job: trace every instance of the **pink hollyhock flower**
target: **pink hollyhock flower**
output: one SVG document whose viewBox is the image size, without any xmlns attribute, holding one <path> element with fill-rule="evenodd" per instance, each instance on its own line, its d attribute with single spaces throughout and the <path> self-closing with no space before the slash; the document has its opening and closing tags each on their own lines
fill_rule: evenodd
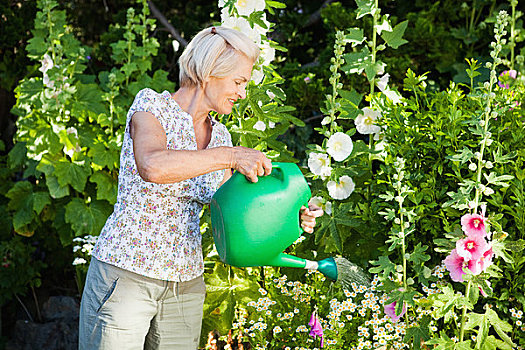
<svg viewBox="0 0 525 350">
<path fill-rule="evenodd" d="M 474 235 L 470 235 L 465 238 L 457 241 L 456 244 L 456 250 L 458 255 L 462 257 L 467 261 L 472 260 L 476 260 L 483 256 L 483 255 L 487 250 L 489 246 L 483 236 Z"/>
<path fill-rule="evenodd" d="M 477 275 L 481 273 L 481 272 L 485 272 L 487 269 L 492 263 L 494 255 L 491 244 L 487 244 L 487 248 L 483 254 L 479 259 L 475 260 L 471 260 L 468 262 L 468 266 L 469 270 L 471 270 L 474 275 Z"/>
<path fill-rule="evenodd" d="M 395 302 L 392 303 L 387 305 L 384 305 L 384 313 L 391 318 L 393 322 L 396 322 L 405 314 L 406 310 L 406 306 L 407 305 L 403 304 L 403 308 L 400 314 L 401 315 L 396 315 L 395 309 L 397 303 Z"/>
<path fill-rule="evenodd" d="M 453 249 L 450 255 L 445 258 L 444 262 L 446 267 L 450 274 L 451 279 L 456 282 L 463 282 L 463 276 L 466 272 L 463 272 L 463 268 L 466 264 L 465 259 L 457 254 L 457 250 Z"/>
<path fill-rule="evenodd" d="M 463 231 L 468 235 L 480 235 L 484 237 L 486 236 L 485 223 L 486 219 L 483 215 L 475 214 L 464 214 L 461 219 L 461 223 Z"/>
<path fill-rule="evenodd" d="M 314 311 L 311 316 L 309 323 L 309 325 L 311 328 L 309 335 L 314 337 L 314 339 L 318 336 L 319 336 L 321 341 L 320 346 L 322 348 L 324 344 L 324 339 L 323 330 L 319 320 L 317 316 L 316 311 Z"/>
</svg>

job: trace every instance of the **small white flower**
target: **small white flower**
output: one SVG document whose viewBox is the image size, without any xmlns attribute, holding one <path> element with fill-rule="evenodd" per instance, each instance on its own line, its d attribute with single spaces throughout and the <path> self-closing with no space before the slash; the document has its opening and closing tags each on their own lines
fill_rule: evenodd
<svg viewBox="0 0 525 350">
<path fill-rule="evenodd" d="M 50 88 L 54 88 L 54 81 L 50 79 L 48 75 L 45 72 L 43 75 L 43 83 L 46 87 Z"/>
<path fill-rule="evenodd" d="M 54 64 L 52 58 L 46 53 L 43 58 L 41 62 L 42 66 L 39 69 L 41 72 L 45 74 L 48 70 L 54 67 Z"/>
<path fill-rule="evenodd" d="M 174 52 L 177 52 L 180 47 L 180 43 L 176 40 L 172 40 L 172 45 Z"/>
<path fill-rule="evenodd" d="M 401 100 L 402 96 L 396 91 L 388 89 L 387 89 L 383 91 L 382 92 L 395 104 L 397 104 L 401 102 Z"/>
<path fill-rule="evenodd" d="M 484 195 L 489 196 L 493 194 L 494 194 L 494 190 L 489 187 L 486 187 L 483 192 Z"/>
<path fill-rule="evenodd" d="M 275 124 L 276 125 L 274 122 L 270 121 L 268 123 L 269 128 L 275 128 Z"/>
<path fill-rule="evenodd" d="M 346 159 L 352 152 L 353 148 L 353 143 L 350 137 L 344 133 L 340 132 L 337 132 L 330 137 L 327 143 L 327 152 L 337 161 L 342 161 Z"/>
<path fill-rule="evenodd" d="M 338 200 L 342 200 L 348 198 L 355 189 L 355 184 L 352 179 L 348 176 L 345 175 L 340 177 L 338 184 L 334 181 L 329 181 L 327 184 L 327 188 L 330 196 L 334 199 Z"/>
<path fill-rule="evenodd" d="M 76 258 L 75 258 L 72 264 L 72 265 L 76 266 L 77 265 L 85 264 L 88 262 L 83 258 L 78 257 Z"/>
<path fill-rule="evenodd" d="M 325 167 L 329 166 L 329 159 L 327 155 L 325 154 L 313 152 L 309 154 L 308 165 L 309 168 L 311 172 L 315 175 L 321 175 L 322 173 L 323 167 Z"/>
<path fill-rule="evenodd" d="M 275 95 L 272 91 L 268 90 L 267 89 L 266 93 L 271 100 L 273 100 L 275 97 Z"/>
<path fill-rule="evenodd" d="M 362 111 L 364 112 L 355 119 L 355 124 L 358 132 L 362 134 L 373 134 L 377 133 L 381 131 L 380 127 L 373 124 L 381 114 L 377 111 L 371 109 L 365 106 Z"/>
<path fill-rule="evenodd" d="M 258 121 L 254 124 L 253 128 L 260 131 L 265 131 L 266 129 L 266 124 L 262 121 Z"/>
<path fill-rule="evenodd" d="M 235 7 L 240 15 L 243 16 L 248 16 L 252 13 L 258 11 L 263 11 L 265 8 L 265 0 L 237 0 L 235 3 Z"/>
</svg>

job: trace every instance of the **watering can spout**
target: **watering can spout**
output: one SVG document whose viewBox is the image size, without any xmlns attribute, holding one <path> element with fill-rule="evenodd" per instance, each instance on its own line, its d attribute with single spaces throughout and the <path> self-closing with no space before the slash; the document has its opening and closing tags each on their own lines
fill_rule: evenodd
<svg viewBox="0 0 525 350">
<path fill-rule="evenodd" d="M 306 264 L 306 260 L 288 254 L 282 253 L 281 253 L 275 257 L 268 262 L 268 266 L 284 267 L 301 268 L 305 268 Z"/>
</svg>

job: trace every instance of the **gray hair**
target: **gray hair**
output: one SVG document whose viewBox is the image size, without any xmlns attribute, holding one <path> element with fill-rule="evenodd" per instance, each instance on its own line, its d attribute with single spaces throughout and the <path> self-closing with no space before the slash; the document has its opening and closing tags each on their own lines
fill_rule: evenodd
<svg viewBox="0 0 525 350">
<path fill-rule="evenodd" d="M 239 54 L 244 55 L 255 63 L 260 53 L 258 46 L 247 36 L 241 32 L 231 28 L 216 26 L 218 27 L 210 27 L 202 30 L 193 38 L 184 51 L 179 59 L 179 65 L 180 71 L 179 75 L 180 85 L 184 86 L 201 85 L 209 77 L 224 77 L 231 73 L 237 64 L 237 59 Z"/>
</svg>

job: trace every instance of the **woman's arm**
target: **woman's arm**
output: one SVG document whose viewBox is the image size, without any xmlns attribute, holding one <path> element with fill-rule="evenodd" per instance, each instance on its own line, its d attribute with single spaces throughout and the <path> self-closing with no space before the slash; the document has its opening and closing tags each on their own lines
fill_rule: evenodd
<svg viewBox="0 0 525 350">
<path fill-rule="evenodd" d="M 133 148 L 135 159 L 140 176 L 146 181 L 157 183 L 169 183 L 178 182 L 218 170 L 232 168 L 237 170 L 243 174 L 252 182 L 257 182 L 257 176 L 268 175 L 271 171 L 271 161 L 261 152 L 243 147 L 220 147 L 202 150 L 168 150 L 165 132 L 159 122 L 154 115 L 148 112 L 136 112 L 131 119 L 130 128 L 130 134 L 133 140 Z"/>
</svg>

